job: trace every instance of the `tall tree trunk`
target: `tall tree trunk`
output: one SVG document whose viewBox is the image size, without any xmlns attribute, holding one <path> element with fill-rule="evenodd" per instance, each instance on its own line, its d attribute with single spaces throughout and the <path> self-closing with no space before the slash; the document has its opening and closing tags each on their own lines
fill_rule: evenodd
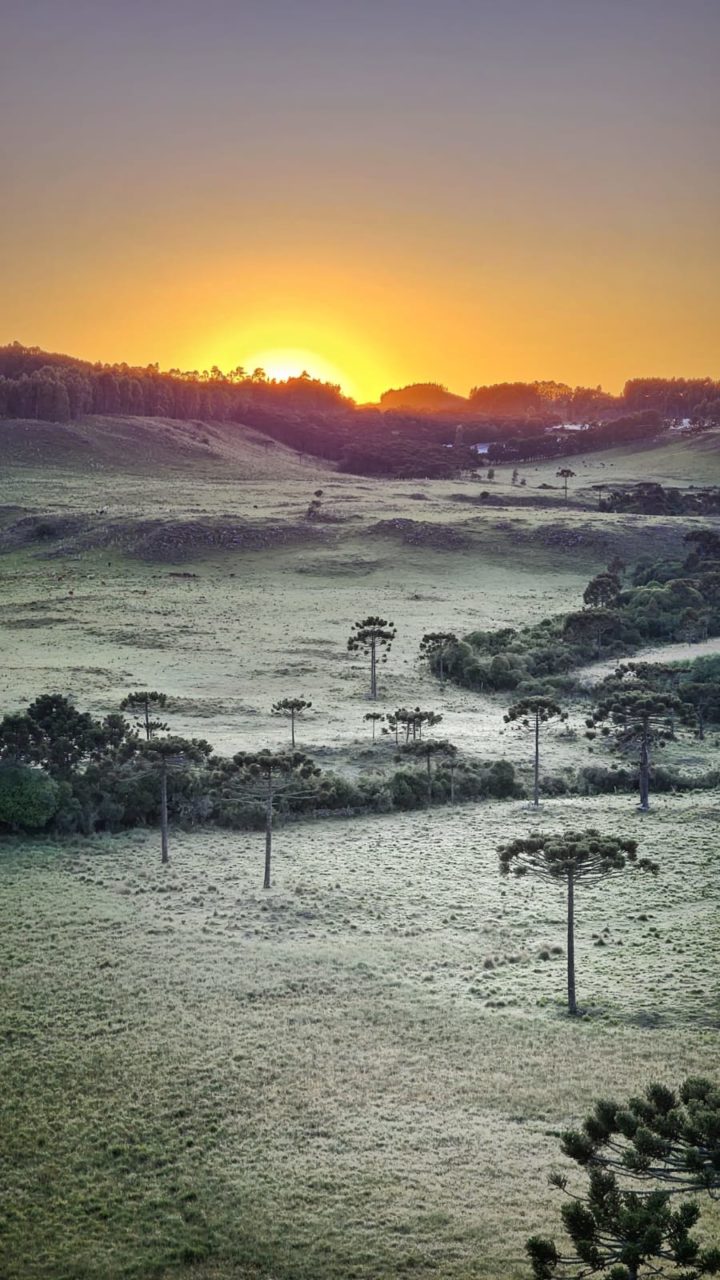
<svg viewBox="0 0 720 1280">
<path fill-rule="evenodd" d="M 426 753 L 427 773 L 427 782 L 428 798 L 431 803 L 433 796 L 432 773 L 431 756 L 429 752 Z"/>
<path fill-rule="evenodd" d="M 697 721 L 698 725 L 698 739 L 702 742 L 705 738 L 704 714 L 702 708 L 698 707 L 696 710 Z"/>
<path fill-rule="evenodd" d="M 439 674 L 440 682 L 443 683 L 444 681 L 443 650 L 441 646 L 439 653 Z"/>
<path fill-rule="evenodd" d="M 372 638 L 370 648 L 371 670 L 371 674 L 370 695 L 372 700 L 376 700 L 377 696 L 376 654 L 376 640 Z"/>
<path fill-rule="evenodd" d="M 266 814 L 266 822 L 265 859 L 263 889 L 269 889 L 271 886 L 271 865 L 272 843 L 272 811 L 273 797 L 272 774 L 268 772 L 267 783 Z"/>
<path fill-rule="evenodd" d="M 534 762 L 534 799 L 533 801 L 534 807 L 539 807 L 539 736 L 540 722 L 539 711 L 536 710 L 535 723 L 535 739 Z"/>
<path fill-rule="evenodd" d="M 151 736 L 149 720 L 149 703 L 147 699 L 145 699 L 144 706 L 144 715 L 146 736 L 146 740 L 149 741 Z"/>
<path fill-rule="evenodd" d="M 291 744 L 294 749 L 295 747 L 295 712 L 291 710 Z"/>
<path fill-rule="evenodd" d="M 169 862 L 168 841 L 168 816 L 167 793 L 167 763 L 163 760 L 161 771 L 161 862 L 165 864 Z"/>
<path fill-rule="evenodd" d="M 649 810 L 649 770 L 650 766 L 649 749 L 649 728 L 647 719 L 643 719 L 643 725 L 640 752 L 640 775 L 639 779 L 640 793 L 640 809 L 645 812 Z"/>
<path fill-rule="evenodd" d="M 575 979 L 574 915 L 574 873 L 571 869 L 568 874 L 567 923 L 567 978 L 568 1010 L 571 1015 L 577 1015 Z"/>
</svg>

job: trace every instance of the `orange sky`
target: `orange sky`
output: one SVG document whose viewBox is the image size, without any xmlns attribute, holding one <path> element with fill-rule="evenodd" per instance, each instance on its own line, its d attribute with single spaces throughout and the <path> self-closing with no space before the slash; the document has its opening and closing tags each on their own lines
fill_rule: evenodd
<svg viewBox="0 0 720 1280">
<path fill-rule="evenodd" d="M 271 0 L 239 6 L 217 0 L 99 5 L 83 0 L 40 0 L 11 9 L 4 42 L 3 111 L 13 117 L 12 145 L 3 160 L 5 193 L 0 209 L 0 341 L 18 340 L 90 358 L 196 368 L 265 362 L 270 373 L 291 373 L 294 361 L 364 400 L 409 381 L 437 380 L 464 394 L 476 382 L 548 378 L 618 389 L 627 377 L 648 374 L 720 377 L 720 199 L 716 158 L 720 100 L 715 70 L 720 44 L 720 9 L 704 0 L 590 4 L 576 0 L 510 0 L 501 4 L 396 0 L 357 7 L 323 0 Z"/>
</svg>

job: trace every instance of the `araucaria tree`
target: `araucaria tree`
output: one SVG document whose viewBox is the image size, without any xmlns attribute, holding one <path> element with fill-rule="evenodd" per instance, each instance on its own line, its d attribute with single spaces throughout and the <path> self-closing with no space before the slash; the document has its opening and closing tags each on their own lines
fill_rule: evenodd
<svg viewBox="0 0 720 1280">
<path fill-rule="evenodd" d="M 636 841 L 604 836 L 592 828 L 584 831 L 555 834 L 535 834 L 515 840 L 499 848 L 501 874 L 522 877 L 530 875 L 550 883 L 565 883 L 567 898 L 567 1002 L 570 1015 L 577 1015 L 575 969 L 575 888 L 581 882 L 593 886 L 612 874 L 623 871 L 628 866 L 657 873 L 658 865 L 648 859 L 637 857 Z"/>
<path fill-rule="evenodd" d="M 44 694 L 35 699 L 24 712 L 5 715 L 0 723 L 0 758 L 11 762 L 40 766 L 56 779 L 67 779 L 81 764 L 99 756 L 118 745 L 125 737 L 128 726 L 123 717 L 115 712 L 101 722 L 94 720 L 90 713 L 78 711 L 68 698 L 59 694 Z"/>
<path fill-rule="evenodd" d="M 452 744 L 445 740 L 428 739 L 422 740 L 418 739 L 407 743 L 400 747 L 398 754 L 403 757 L 410 757 L 424 762 L 426 769 L 428 802 L 432 803 L 433 797 L 433 779 L 432 762 L 434 758 L 441 759 L 446 763 L 456 756 L 456 749 Z"/>
<path fill-rule="evenodd" d="M 168 796 L 168 776 L 188 771 L 192 765 L 205 763 L 212 753 L 212 747 L 207 741 L 200 739 L 187 739 L 176 736 L 143 740 L 134 735 L 121 746 L 121 755 L 126 759 L 133 759 L 144 764 L 157 778 L 160 792 L 161 846 L 161 863 L 169 863 Z"/>
<path fill-rule="evenodd" d="M 422 729 L 424 724 L 431 729 L 443 721 L 442 715 L 431 711 L 422 710 L 419 706 L 411 709 L 401 707 L 387 716 L 388 731 L 395 733 L 396 742 L 399 742 L 400 725 L 404 728 L 406 742 L 422 739 Z"/>
<path fill-rule="evenodd" d="M 265 803 L 265 856 L 263 889 L 271 888 L 271 868 L 274 801 L 291 792 L 294 799 L 301 798 L 310 778 L 319 775 L 320 770 L 309 757 L 300 752 L 272 752 L 264 750 L 256 753 L 237 753 L 233 758 L 233 763 L 247 786 L 249 794 L 257 795 Z"/>
<path fill-rule="evenodd" d="M 622 751 L 639 751 L 639 771 L 640 811 L 647 812 L 650 807 L 650 752 L 652 744 L 663 745 L 672 735 L 674 731 L 672 716 L 681 706 L 679 699 L 671 694 L 629 688 L 599 702 L 586 722 L 590 737 L 594 736 L 598 725 L 604 725 L 602 732 L 606 736 L 614 733 L 616 744 Z"/>
<path fill-rule="evenodd" d="M 272 706 L 272 714 L 284 716 L 290 718 L 291 736 L 291 744 L 294 749 L 296 741 L 295 730 L 296 718 L 304 712 L 312 707 L 312 702 L 301 698 L 286 698 L 279 701 Z"/>
<path fill-rule="evenodd" d="M 147 741 L 151 739 L 155 733 L 168 731 L 169 725 L 156 718 L 157 712 L 164 709 L 167 703 L 167 695 L 158 691 L 136 690 L 127 694 L 120 704 L 120 710 L 129 710 L 135 712 L 135 722 L 144 733 Z"/>
<path fill-rule="evenodd" d="M 556 475 L 563 480 L 565 501 L 568 502 L 568 482 L 570 478 L 574 478 L 575 474 L 569 467 L 562 467 L 557 470 Z"/>
<path fill-rule="evenodd" d="M 376 730 L 378 723 L 382 722 L 385 717 L 383 713 L 377 712 L 368 712 L 363 717 L 364 721 L 371 723 L 372 729 L 372 741 L 375 742 L 376 736 Z"/>
<path fill-rule="evenodd" d="M 347 647 L 349 652 L 361 652 L 370 657 L 370 696 L 374 701 L 377 697 L 377 664 L 386 662 L 392 643 L 396 636 L 396 630 L 393 622 L 378 616 L 371 615 L 353 624 Z"/>
<path fill-rule="evenodd" d="M 574 1252 L 562 1254 L 553 1240 L 535 1235 L 525 1245 L 536 1280 L 576 1280 L 589 1275 L 608 1275 L 611 1280 L 632 1280 L 660 1276 L 670 1280 L 693 1280 L 720 1272 L 720 1249 L 703 1247 L 690 1233 L 700 1217 L 698 1204 L 692 1200 L 679 1204 L 670 1197 L 681 1192 L 717 1194 L 720 1189 L 720 1087 L 705 1078 L 689 1077 L 676 1092 L 657 1082 L 622 1103 L 601 1098 L 579 1129 L 566 1131 L 561 1138 L 562 1152 L 588 1174 L 588 1191 L 579 1195 L 575 1182 L 570 1195 L 566 1175 L 553 1172 L 549 1184 L 570 1196 L 560 1212 Z"/>
<path fill-rule="evenodd" d="M 441 683 L 445 680 L 445 660 L 449 651 L 458 644 L 457 636 L 450 632 L 430 632 L 423 635 L 419 648 L 420 658 L 428 663 L 431 670 L 436 670 Z"/>
<path fill-rule="evenodd" d="M 705 1192 L 714 1197 L 720 1196 L 720 1085 L 702 1077 L 688 1077 L 676 1091 L 657 1083 L 650 1084 L 643 1092 L 622 1102 L 600 1099 L 579 1130 L 567 1130 L 562 1134 L 561 1145 L 564 1154 L 582 1167 L 597 1167 L 640 1181 L 663 1183 L 672 1191 Z"/>
<path fill-rule="evenodd" d="M 506 723 L 519 723 L 525 729 L 533 728 L 534 739 L 534 772 L 533 805 L 537 808 L 539 804 L 540 754 L 539 746 L 540 736 L 540 726 L 555 718 L 566 720 L 568 715 L 556 702 L 549 698 L 541 696 L 531 696 L 521 700 L 510 707 L 504 717 Z"/>
<path fill-rule="evenodd" d="M 660 1276 L 664 1280 L 695 1280 L 720 1273 L 720 1249 L 712 1247 L 705 1249 L 691 1233 L 700 1216 L 700 1208 L 695 1201 L 685 1201 L 673 1206 L 669 1192 L 660 1190 L 641 1192 L 623 1189 L 614 1174 L 595 1168 L 590 1170 L 588 1191 L 583 1197 L 573 1193 L 561 1209 L 563 1224 L 573 1247 L 573 1253 L 561 1253 L 552 1240 L 535 1236 L 528 1241 L 526 1247 L 535 1280 L 581 1280 L 588 1276 L 605 1275 L 611 1280 L 643 1280 Z M 550 1184 L 566 1193 L 567 1183 L 563 1175 L 551 1175 Z"/>
</svg>

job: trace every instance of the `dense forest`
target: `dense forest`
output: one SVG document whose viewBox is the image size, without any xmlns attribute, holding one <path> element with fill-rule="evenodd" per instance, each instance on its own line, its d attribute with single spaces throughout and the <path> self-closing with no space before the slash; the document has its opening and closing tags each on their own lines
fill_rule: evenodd
<svg viewBox="0 0 720 1280">
<path fill-rule="evenodd" d="M 684 418 L 702 428 L 720 423 L 720 383 L 707 379 L 634 379 L 617 398 L 597 388 L 574 388 L 558 382 L 507 383 L 474 387 L 468 398 L 451 394 L 439 384 L 427 383 L 385 392 L 378 406 L 358 406 L 336 386 L 303 374 L 283 381 L 270 380 L 262 369 L 161 371 L 157 365 L 97 364 L 15 343 L 0 348 L 0 418 L 69 422 L 89 414 L 169 417 L 173 419 L 242 422 L 298 450 L 335 461 L 344 470 L 358 474 L 447 475 L 478 464 L 473 445 L 489 446 L 488 461 L 516 461 L 563 455 L 636 439 L 651 438 L 665 426 Z M 562 431 L 563 424 L 574 424 L 575 430 Z"/>
</svg>

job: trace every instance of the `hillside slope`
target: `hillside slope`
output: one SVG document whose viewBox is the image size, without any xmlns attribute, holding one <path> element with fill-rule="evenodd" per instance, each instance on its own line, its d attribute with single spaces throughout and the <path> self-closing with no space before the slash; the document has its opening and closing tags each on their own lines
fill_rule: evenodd
<svg viewBox="0 0 720 1280">
<path fill-rule="evenodd" d="M 720 485 L 720 431 L 712 430 L 697 436 L 687 436 L 671 433 L 650 442 L 637 441 L 608 449 L 569 456 L 567 464 L 575 472 L 577 479 L 571 482 L 571 490 L 587 485 L 606 483 L 635 483 L 643 481 L 653 481 L 667 485 Z M 564 460 L 557 458 L 542 463 L 518 464 L 521 474 L 536 475 L 543 481 L 556 482 L 555 473 Z"/>
<path fill-rule="evenodd" d="M 0 420 L 0 467 L 60 467 L 73 469 L 138 471 L 143 472 L 170 469 L 197 472 L 198 468 L 216 470 L 240 480 L 280 480 L 303 479 L 332 470 L 331 466 L 321 460 L 297 453 L 255 430 L 233 422 L 184 421 L 166 418 L 93 415 L 68 424 L 22 419 Z"/>
</svg>

